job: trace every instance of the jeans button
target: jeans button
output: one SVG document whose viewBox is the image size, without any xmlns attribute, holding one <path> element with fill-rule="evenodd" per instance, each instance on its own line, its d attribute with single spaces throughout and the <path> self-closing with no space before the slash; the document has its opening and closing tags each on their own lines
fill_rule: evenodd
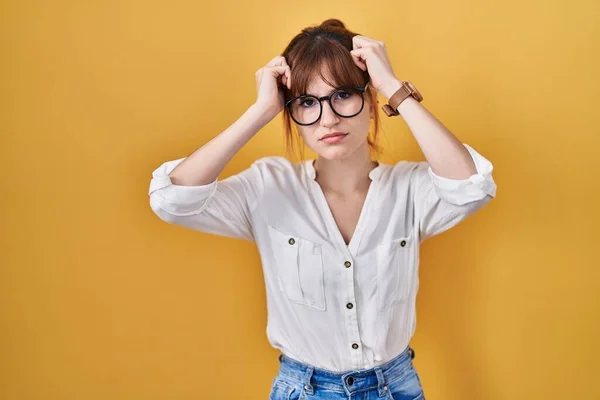
<svg viewBox="0 0 600 400">
<path fill-rule="evenodd" d="M 354 381 L 353 377 L 348 377 L 347 379 L 347 383 L 349 386 L 353 385 Z"/>
</svg>

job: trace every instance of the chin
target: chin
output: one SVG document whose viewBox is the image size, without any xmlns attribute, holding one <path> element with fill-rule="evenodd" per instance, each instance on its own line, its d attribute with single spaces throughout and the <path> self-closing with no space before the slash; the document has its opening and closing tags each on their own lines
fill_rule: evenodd
<svg viewBox="0 0 600 400">
<path fill-rule="evenodd" d="M 349 134 L 343 142 L 336 144 L 328 144 L 317 140 L 310 143 L 309 146 L 313 152 L 317 154 L 318 156 L 328 160 L 338 160 L 348 158 L 363 146 L 367 146 L 368 147 L 366 134 L 362 140 L 354 135 Z"/>
<path fill-rule="evenodd" d="M 328 160 L 335 160 L 344 159 L 348 157 L 353 154 L 356 150 L 354 147 L 348 144 L 343 144 L 331 146 L 326 144 L 318 143 L 313 150 L 318 156 Z"/>
<path fill-rule="evenodd" d="M 340 147 L 341 148 L 322 149 L 321 151 L 317 152 L 318 156 L 328 160 L 335 160 L 344 159 L 351 155 L 352 153 L 349 149 L 345 149 Z"/>
</svg>

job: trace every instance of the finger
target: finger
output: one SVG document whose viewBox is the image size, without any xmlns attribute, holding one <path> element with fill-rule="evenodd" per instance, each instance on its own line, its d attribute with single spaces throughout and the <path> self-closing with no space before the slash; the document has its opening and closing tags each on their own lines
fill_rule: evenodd
<svg viewBox="0 0 600 400">
<path fill-rule="evenodd" d="M 287 88 L 291 90 L 291 71 L 288 64 L 287 63 L 286 59 L 283 57 L 281 57 L 281 65 L 284 66 L 288 67 L 288 71 L 287 69 L 283 78 L 282 76 L 282 82 Z"/>
<path fill-rule="evenodd" d="M 266 67 L 267 71 L 277 80 L 282 82 L 283 86 L 287 83 L 283 82 L 283 77 L 289 77 L 290 71 L 290 70 L 289 66 L 273 66 L 269 67 Z"/>
<path fill-rule="evenodd" d="M 280 55 L 276 56 L 272 59 L 266 64 L 264 65 L 267 66 L 271 66 L 275 65 L 280 56 L 278 56 Z"/>
<path fill-rule="evenodd" d="M 375 41 L 371 39 L 364 36 L 359 35 L 355 35 L 352 39 L 354 49 L 357 49 L 365 47 L 375 42 Z"/>
<path fill-rule="evenodd" d="M 290 67 L 288 66 L 270 66 L 272 67 L 267 67 L 267 70 L 271 71 L 271 72 L 274 77 L 278 77 L 282 75 L 286 75 L 286 74 L 290 69 Z"/>
<path fill-rule="evenodd" d="M 282 84 L 286 86 L 287 88 L 291 90 L 291 70 L 289 66 L 286 65 L 276 66 L 276 72 L 277 71 L 278 75 L 272 75 L 279 78 L 280 76 Z M 275 67 L 271 67 L 271 68 L 275 68 Z"/>
<path fill-rule="evenodd" d="M 367 68 L 366 64 L 366 60 L 363 52 L 359 50 L 353 50 L 349 53 L 351 53 L 352 59 L 354 62 L 361 70 L 366 71 Z"/>
<path fill-rule="evenodd" d="M 282 81 L 283 85 L 285 85 L 290 91 L 291 89 L 291 81 L 290 77 L 287 72 L 282 76 Z"/>
<path fill-rule="evenodd" d="M 289 89 L 291 89 L 290 80 L 291 74 L 291 70 L 289 66 L 286 66 L 286 71 L 285 69 L 284 77 L 285 81 L 282 83 Z"/>
<path fill-rule="evenodd" d="M 278 66 L 287 65 L 287 64 L 284 57 L 279 55 L 272 59 L 267 65 L 268 66 Z"/>
</svg>

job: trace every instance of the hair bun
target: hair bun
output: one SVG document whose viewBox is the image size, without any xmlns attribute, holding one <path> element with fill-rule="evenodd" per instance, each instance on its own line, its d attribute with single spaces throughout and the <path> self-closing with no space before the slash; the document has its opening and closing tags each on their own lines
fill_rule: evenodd
<svg viewBox="0 0 600 400">
<path fill-rule="evenodd" d="M 320 27 L 323 28 L 331 27 L 345 29 L 345 26 L 343 22 L 338 19 L 333 19 L 335 18 L 331 19 L 328 19 L 321 23 Z"/>
</svg>

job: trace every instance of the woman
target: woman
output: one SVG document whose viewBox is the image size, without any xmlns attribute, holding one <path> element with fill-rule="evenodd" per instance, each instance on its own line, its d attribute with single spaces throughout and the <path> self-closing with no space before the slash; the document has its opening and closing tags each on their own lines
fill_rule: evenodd
<svg viewBox="0 0 600 400">
<path fill-rule="evenodd" d="M 186 158 L 166 162 L 154 171 L 150 187 L 150 204 L 155 213 L 165 221 L 201 231 L 254 241 L 261 256 L 266 287 L 268 315 L 267 334 L 270 344 L 281 351 L 279 372 L 272 383 L 270 399 L 424 399 L 423 389 L 412 361 L 415 354 L 409 343 L 415 330 L 415 302 L 418 286 L 419 243 L 450 228 L 486 204 L 496 193 L 490 162 L 451 133 L 421 105 L 418 90 L 395 77 L 383 43 L 350 32 L 336 19 L 305 29 L 291 41 L 284 51 L 256 73 L 258 99 L 234 124 Z M 237 151 L 282 110 L 289 147 L 294 146 L 294 125 L 302 141 L 318 155 L 317 159 L 294 163 L 283 157 L 263 157 L 240 173 L 218 182 L 217 177 Z M 427 158 L 427 162 L 400 162 L 391 166 L 371 159 L 371 153 L 377 153 L 378 112 L 377 92 L 389 100 L 384 109 L 389 116 L 402 115 Z"/>
</svg>

